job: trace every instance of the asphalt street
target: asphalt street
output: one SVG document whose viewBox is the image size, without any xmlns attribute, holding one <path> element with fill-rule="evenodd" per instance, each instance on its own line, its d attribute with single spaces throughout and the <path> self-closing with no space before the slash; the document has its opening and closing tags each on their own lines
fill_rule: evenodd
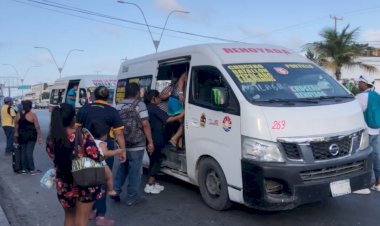
<svg viewBox="0 0 380 226">
<path fill-rule="evenodd" d="M 145 201 L 133 206 L 127 206 L 124 202 L 116 203 L 108 199 L 108 215 L 116 220 L 117 225 L 140 226 L 165 226 L 169 225 L 180 226 L 219 225 L 238 226 L 253 225 L 258 226 L 265 225 L 284 226 L 307 225 L 311 226 L 315 225 L 347 226 L 354 225 L 375 226 L 380 225 L 378 218 L 379 214 L 380 193 L 374 191 L 369 195 L 360 195 L 352 194 L 302 206 L 293 210 L 278 212 L 261 212 L 235 203 L 230 210 L 219 212 L 208 208 L 202 201 L 198 188 L 165 175 L 159 178 L 159 182 L 165 186 L 165 190 L 158 195 L 145 195 Z M 5 137 L 2 129 L 0 135 L 0 180 L 0 203 L 11 225 L 30 226 L 38 225 L 45 226 L 52 226 L 63 225 L 63 211 L 57 200 L 55 190 L 48 190 L 40 187 L 39 182 L 42 175 L 31 176 L 14 174 L 11 165 L 11 157 L 3 155 L 5 144 Z M 45 152 L 45 144 L 35 146 L 35 163 L 37 168 L 45 171 L 52 167 L 52 162 Z M 36 110 L 43 132 L 44 139 L 46 137 L 50 118 L 47 110 Z M 96 225 L 90 221 L 89 225 Z M 126 199 L 123 193 L 122 198 Z M 114 172 L 117 166 L 115 165 Z"/>
</svg>

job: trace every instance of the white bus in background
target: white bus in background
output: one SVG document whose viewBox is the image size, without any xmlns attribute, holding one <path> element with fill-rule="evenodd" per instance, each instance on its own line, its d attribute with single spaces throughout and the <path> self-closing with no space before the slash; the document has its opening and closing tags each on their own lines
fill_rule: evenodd
<svg viewBox="0 0 380 226">
<path fill-rule="evenodd" d="M 49 111 L 51 108 L 67 101 L 67 95 L 68 91 L 76 85 L 79 87 L 76 93 L 75 108 L 79 108 L 86 103 L 91 103 L 94 99 L 94 91 L 96 87 L 101 86 L 106 86 L 109 90 L 110 95 L 108 101 L 108 103 L 113 105 L 114 95 L 115 90 L 117 81 L 116 76 L 108 75 L 82 75 L 66 77 L 56 80 L 51 88 L 50 96 L 49 101 Z"/>
<path fill-rule="evenodd" d="M 184 70 L 188 70 L 188 78 L 185 94 L 185 117 L 184 121 L 185 151 L 168 146 L 163 149 L 162 172 L 198 186 L 204 202 L 214 209 L 221 210 L 228 208 L 232 201 L 263 210 L 280 210 L 291 209 L 303 204 L 347 194 L 359 189 L 368 188 L 371 184 L 372 161 L 371 149 L 368 145 L 368 135 L 362 111 L 356 99 L 335 80 L 315 64 L 298 54 L 280 46 L 234 43 L 198 45 L 180 48 L 125 61 L 120 66 L 116 95 L 116 104 L 125 98 L 125 85 L 134 82 L 139 83 L 142 90 L 156 89 L 161 90 L 168 84 L 173 76 L 179 76 Z"/>
</svg>

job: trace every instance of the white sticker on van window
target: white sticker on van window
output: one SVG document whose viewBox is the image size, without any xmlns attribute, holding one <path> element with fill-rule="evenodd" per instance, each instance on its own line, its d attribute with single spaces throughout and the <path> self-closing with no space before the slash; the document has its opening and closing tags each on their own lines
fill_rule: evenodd
<svg viewBox="0 0 380 226">
<path fill-rule="evenodd" d="M 326 96 L 326 93 L 325 93 L 321 90 L 319 86 L 315 85 L 298 85 L 296 86 L 289 86 L 290 90 L 294 93 L 297 98 L 311 98 L 315 97 Z"/>
<path fill-rule="evenodd" d="M 237 65 L 229 65 L 227 66 L 228 68 L 234 75 L 239 81 L 241 83 L 245 83 L 266 82 L 275 82 L 276 80 L 273 76 L 263 65 L 259 64 L 241 64 Z"/>
</svg>

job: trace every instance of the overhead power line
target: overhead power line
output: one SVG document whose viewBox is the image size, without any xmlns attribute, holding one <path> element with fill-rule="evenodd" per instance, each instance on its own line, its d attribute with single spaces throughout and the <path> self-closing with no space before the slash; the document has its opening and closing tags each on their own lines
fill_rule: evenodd
<svg viewBox="0 0 380 226">
<path fill-rule="evenodd" d="M 119 21 L 137 25 L 144 26 L 148 26 L 152 28 L 160 29 L 164 29 L 163 27 L 155 26 L 138 22 L 119 18 L 117 17 L 111 16 L 104 14 L 79 8 L 74 7 L 51 1 L 26 0 L 29 2 L 32 2 L 36 4 L 56 8 L 63 10 L 75 12 L 92 16 L 105 18 L 107 19 Z M 226 42 L 239 42 L 239 41 L 227 39 L 222 38 L 213 36 L 199 34 L 188 32 L 177 30 L 166 28 L 165 27 L 165 31 L 170 31 L 176 33 L 192 36 L 197 37 L 216 40 Z M 22 1 L 18 0 L 13 0 L 17 2 L 23 3 Z M 99 22 L 103 22 L 101 21 L 96 21 Z M 34 6 L 36 5 L 31 5 Z"/>
</svg>

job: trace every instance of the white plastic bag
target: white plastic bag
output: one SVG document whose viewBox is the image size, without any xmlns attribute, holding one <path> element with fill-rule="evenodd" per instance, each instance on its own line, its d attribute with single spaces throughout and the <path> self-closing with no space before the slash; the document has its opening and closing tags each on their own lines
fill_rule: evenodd
<svg viewBox="0 0 380 226">
<path fill-rule="evenodd" d="M 42 187 L 48 189 L 50 189 L 54 187 L 55 185 L 56 172 L 54 168 L 50 169 L 49 169 L 43 176 L 40 181 L 41 188 Z"/>
</svg>

